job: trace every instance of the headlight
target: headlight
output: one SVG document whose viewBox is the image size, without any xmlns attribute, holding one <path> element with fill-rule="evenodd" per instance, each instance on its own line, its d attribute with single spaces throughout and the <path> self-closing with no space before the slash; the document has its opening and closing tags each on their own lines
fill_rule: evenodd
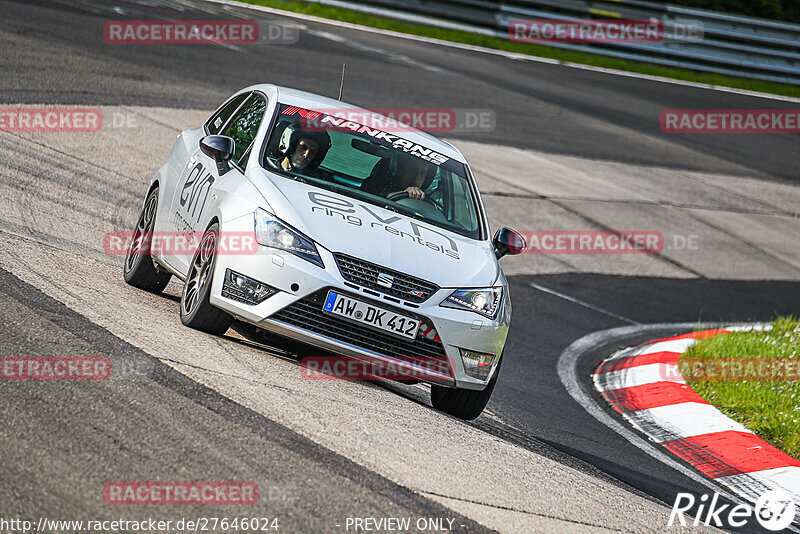
<svg viewBox="0 0 800 534">
<path fill-rule="evenodd" d="M 476 289 L 460 289 L 453 292 L 441 305 L 447 307 L 471 310 L 493 320 L 496 317 L 502 297 L 502 287 L 494 287 L 496 288 Z"/>
<path fill-rule="evenodd" d="M 255 232 L 258 243 L 265 246 L 287 251 L 319 266 L 324 268 L 324 265 L 314 243 L 307 237 L 292 228 L 274 216 L 262 209 L 258 209 L 255 213 Z"/>
</svg>

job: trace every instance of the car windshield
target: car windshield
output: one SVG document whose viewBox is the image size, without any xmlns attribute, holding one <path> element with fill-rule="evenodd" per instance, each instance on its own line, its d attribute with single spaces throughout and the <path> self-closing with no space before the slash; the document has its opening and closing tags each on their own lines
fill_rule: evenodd
<svg viewBox="0 0 800 534">
<path fill-rule="evenodd" d="M 272 172 L 392 210 L 473 239 L 480 239 L 481 234 L 475 192 L 471 186 L 464 164 L 404 138 L 396 133 L 391 133 L 317 111 L 281 105 L 264 155 L 263 166 Z"/>
</svg>

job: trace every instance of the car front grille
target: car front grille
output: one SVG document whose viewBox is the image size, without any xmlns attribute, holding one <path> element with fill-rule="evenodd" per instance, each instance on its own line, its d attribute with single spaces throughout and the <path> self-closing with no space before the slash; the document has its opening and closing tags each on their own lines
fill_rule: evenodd
<svg viewBox="0 0 800 534">
<path fill-rule="evenodd" d="M 438 286 L 428 281 L 349 256 L 342 254 L 334 254 L 339 269 L 343 277 L 352 283 L 402 299 L 416 303 L 422 302 L 426 300 L 439 290 Z M 393 278 L 390 288 L 378 283 L 379 275 L 387 275 Z"/>
<path fill-rule="evenodd" d="M 290 305 L 271 316 L 270 318 L 317 334 L 389 357 L 428 368 L 449 369 L 447 357 L 443 345 L 436 335 L 431 333 L 433 329 L 431 321 L 425 317 L 392 308 L 395 312 L 413 316 L 421 322 L 420 330 L 414 340 L 406 339 L 353 323 L 322 311 L 323 304 L 329 289 L 323 289 Z M 354 298 L 365 300 L 355 295 L 348 295 Z M 388 307 L 381 303 L 382 308 Z M 430 334 L 425 337 L 424 332 Z"/>
</svg>

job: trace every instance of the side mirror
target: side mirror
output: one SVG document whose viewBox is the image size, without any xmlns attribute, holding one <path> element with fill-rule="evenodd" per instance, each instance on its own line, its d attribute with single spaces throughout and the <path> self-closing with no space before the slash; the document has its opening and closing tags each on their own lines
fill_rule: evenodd
<svg viewBox="0 0 800 534">
<path fill-rule="evenodd" d="M 525 249 L 527 245 L 524 237 L 518 232 L 512 229 L 505 227 L 501 227 L 496 233 L 493 239 L 493 243 L 496 257 L 499 259 L 506 255 L 517 255 L 522 253 Z"/>
<path fill-rule="evenodd" d="M 201 139 L 199 143 L 201 151 L 208 156 L 215 160 L 219 174 L 222 175 L 228 172 L 230 169 L 228 162 L 234 153 L 235 143 L 233 139 L 229 137 L 220 135 L 209 135 Z"/>
</svg>

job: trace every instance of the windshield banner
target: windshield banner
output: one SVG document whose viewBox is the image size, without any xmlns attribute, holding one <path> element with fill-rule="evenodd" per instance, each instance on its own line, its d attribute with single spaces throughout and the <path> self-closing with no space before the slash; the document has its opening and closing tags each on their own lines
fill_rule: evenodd
<svg viewBox="0 0 800 534">
<path fill-rule="evenodd" d="M 383 117 L 356 110 L 347 110 L 348 113 L 358 113 L 360 118 L 368 119 L 363 121 L 371 125 L 362 124 L 352 120 L 348 117 L 339 117 L 325 112 L 309 110 L 293 106 L 284 106 L 281 115 L 295 115 L 303 119 L 301 126 L 309 131 L 337 130 L 360 135 L 385 146 L 400 150 L 408 154 L 413 155 L 438 166 L 448 162 L 450 158 L 437 152 L 387 131 L 396 131 L 404 127 L 408 132 L 413 129 L 389 117 Z M 379 122 L 385 129 L 376 128 Z"/>
</svg>

